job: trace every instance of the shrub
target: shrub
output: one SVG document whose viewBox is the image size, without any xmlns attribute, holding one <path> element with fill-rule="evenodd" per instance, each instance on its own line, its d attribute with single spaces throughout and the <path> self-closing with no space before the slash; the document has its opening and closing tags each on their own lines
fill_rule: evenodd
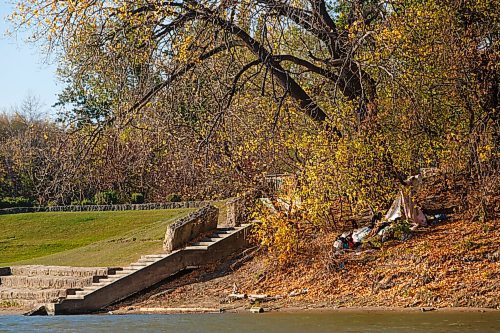
<svg viewBox="0 0 500 333">
<path fill-rule="evenodd" d="M 118 196 L 116 192 L 116 191 L 111 190 L 109 191 L 98 192 L 95 196 L 94 199 L 95 204 L 100 205 L 109 205 L 116 204 L 118 201 Z"/>
<path fill-rule="evenodd" d="M 393 230 L 394 228 L 394 237 L 397 239 L 404 240 L 408 238 L 411 234 L 410 223 L 406 220 L 398 220 L 394 225 Z"/>
<path fill-rule="evenodd" d="M 88 205 L 95 205 L 94 201 L 90 199 L 83 199 L 81 202 L 82 207 L 83 206 Z"/>
<path fill-rule="evenodd" d="M 24 197 L 6 197 L 0 200 L 0 208 L 4 208 L 23 207 L 31 207 L 33 206 L 33 202 L 29 199 Z"/>
<path fill-rule="evenodd" d="M 182 201 L 182 197 L 178 194 L 169 194 L 166 198 L 167 202 L 180 202 Z"/>
<path fill-rule="evenodd" d="M 144 195 L 141 193 L 132 193 L 131 196 L 131 200 L 132 204 L 140 204 L 144 203 Z"/>
</svg>

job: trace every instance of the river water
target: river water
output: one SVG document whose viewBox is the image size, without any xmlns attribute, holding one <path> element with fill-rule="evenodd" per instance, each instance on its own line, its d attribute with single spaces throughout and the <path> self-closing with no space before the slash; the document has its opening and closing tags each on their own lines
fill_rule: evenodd
<svg viewBox="0 0 500 333">
<path fill-rule="evenodd" d="M 70 316 L 40 317 L 27 317 L 10 315 L 0 316 L 0 332 L 101 332 L 105 333 L 124 332 L 128 333 L 141 332 L 161 332 L 196 333 L 200 332 L 235 333 L 258 332 L 283 333 L 356 332 L 412 332 L 419 333 L 456 332 L 479 332 L 483 333 L 494 332 L 500 332 L 500 312 L 474 313 L 454 313 L 440 312 L 418 313 L 368 312 L 361 313 L 343 312 L 333 312 L 331 313 L 276 313 L 254 314 L 194 314 L 172 315 L 92 315 Z"/>
</svg>

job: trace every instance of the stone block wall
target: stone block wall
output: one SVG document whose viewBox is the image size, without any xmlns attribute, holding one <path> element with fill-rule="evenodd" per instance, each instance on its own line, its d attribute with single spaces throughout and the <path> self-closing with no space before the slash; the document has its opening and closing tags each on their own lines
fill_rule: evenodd
<svg viewBox="0 0 500 333">
<path fill-rule="evenodd" d="M 163 245 L 163 249 L 168 253 L 183 247 L 190 241 L 198 237 L 203 234 L 216 229 L 218 221 L 218 208 L 208 205 L 173 223 L 168 226 L 167 229 Z"/>
<path fill-rule="evenodd" d="M 70 212 L 93 211 L 114 211 L 137 210 L 150 210 L 165 209 L 188 208 L 199 208 L 207 205 L 211 203 L 210 201 L 187 201 L 183 202 L 152 203 L 140 204 L 129 204 L 107 205 L 89 205 L 81 206 L 79 205 L 43 207 L 21 207 L 0 209 L 0 215 L 5 214 L 32 213 L 33 212 Z"/>
<path fill-rule="evenodd" d="M 256 197 L 256 191 L 248 191 L 238 196 L 230 199 L 226 203 L 227 212 L 226 221 L 226 225 L 231 227 L 238 226 L 246 219 L 249 213 L 249 208 L 251 208 Z"/>
</svg>

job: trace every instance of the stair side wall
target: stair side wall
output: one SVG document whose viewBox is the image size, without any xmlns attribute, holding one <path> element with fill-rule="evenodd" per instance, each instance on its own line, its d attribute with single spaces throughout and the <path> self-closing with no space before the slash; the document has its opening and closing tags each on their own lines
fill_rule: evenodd
<svg viewBox="0 0 500 333">
<path fill-rule="evenodd" d="M 202 208 L 192 213 L 186 217 L 168 226 L 163 244 L 163 248 L 166 253 L 170 253 L 185 246 L 188 242 L 198 237 L 203 234 L 216 229 L 218 220 L 218 208 L 210 205 Z"/>
</svg>

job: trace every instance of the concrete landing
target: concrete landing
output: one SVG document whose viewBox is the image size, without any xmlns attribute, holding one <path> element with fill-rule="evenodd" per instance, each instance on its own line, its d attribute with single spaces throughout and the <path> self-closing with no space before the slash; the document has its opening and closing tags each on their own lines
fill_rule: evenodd
<svg viewBox="0 0 500 333">
<path fill-rule="evenodd" d="M 75 293 L 67 296 L 59 302 L 45 305 L 50 314 L 79 314 L 96 312 L 108 305 L 115 303 L 156 284 L 169 277 L 186 269 L 215 262 L 224 257 L 229 255 L 242 248 L 248 246 L 248 234 L 251 224 L 247 224 L 236 227 L 219 228 L 207 237 L 191 244 L 184 248 L 167 254 L 156 254 L 142 256 L 140 260 L 107 277 L 75 291 Z"/>
</svg>

